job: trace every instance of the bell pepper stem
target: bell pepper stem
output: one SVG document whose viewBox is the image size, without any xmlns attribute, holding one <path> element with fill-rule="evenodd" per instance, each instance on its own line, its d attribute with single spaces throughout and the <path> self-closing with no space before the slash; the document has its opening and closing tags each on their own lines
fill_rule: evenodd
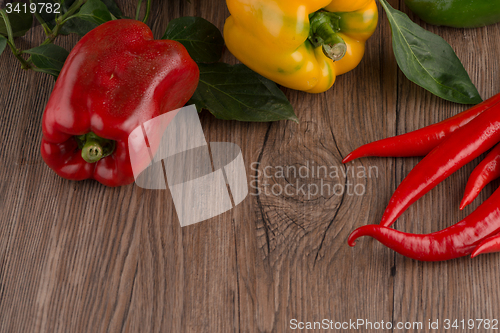
<svg viewBox="0 0 500 333">
<path fill-rule="evenodd" d="M 89 163 L 96 163 L 101 159 L 110 155 L 115 151 L 116 142 L 112 140 L 102 138 L 92 132 L 83 135 L 77 136 L 75 138 L 81 151 L 82 158 Z"/>
<path fill-rule="evenodd" d="M 340 31 L 339 24 L 340 17 L 339 17 L 333 13 L 323 11 L 319 11 L 310 15 L 310 34 L 309 39 L 314 47 L 322 46 L 323 54 L 334 61 L 337 61 L 343 58 L 347 50 L 347 46 L 344 40 L 339 36 L 337 32 Z"/>
<path fill-rule="evenodd" d="M 101 145 L 100 144 L 97 140 L 91 140 L 87 141 L 82 150 L 82 157 L 86 162 L 90 163 L 94 163 L 98 161 L 102 158 L 103 154 L 103 150 Z"/>
<path fill-rule="evenodd" d="M 335 61 L 342 59 L 345 55 L 347 51 L 347 47 L 344 41 L 341 37 L 336 34 L 331 36 L 329 40 L 324 42 L 326 43 L 322 44 L 323 52 L 326 56 Z"/>
</svg>

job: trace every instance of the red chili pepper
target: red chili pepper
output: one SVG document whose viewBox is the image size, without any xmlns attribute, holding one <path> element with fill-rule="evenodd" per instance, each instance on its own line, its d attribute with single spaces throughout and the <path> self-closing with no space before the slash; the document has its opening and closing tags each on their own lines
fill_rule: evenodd
<svg viewBox="0 0 500 333">
<path fill-rule="evenodd" d="M 41 147 L 42 156 L 47 165 L 59 175 L 67 179 L 78 180 L 93 178 L 108 186 L 115 186 L 128 184 L 134 181 L 129 154 L 128 137 L 132 131 L 146 121 L 165 113 L 183 106 L 193 94 L 197 86 L 199 77 L 199 69 L 186 50 L 180 43 L 168 40 L 155 40 L 148 26 L 136 20 L 111 20 L 99 26 L 84 36 L 71 51 L 57 80 L 43 116 L 43 137 Z M 142 150 L 148 152 L 145 146 Z"/>
<path fill-rule="evenodd" d="M 471 161 L 492 147 L 500 141 L 500 103 L 483 112 L 465 126 L 451 134 L 448 138 L 428 154 L 408 175 L 400 184 L 391 198 L 388 206 L 385 211 L 380 224 L 387 227 L 391 225 L 409 206 L 447 177 L 467 163 Z"/>
<path fill-rule="evenodd" d="M 477 255 L 489 253 L 500 252 L 500 233 L 495 235 L 487 238 L 482 241 L 474 250 L 471 255 L 471 258 L 473 258 L 477 256 Z"/>
<path fill-rule="evenodd" d="M 497 189 L 492 196 L 488 199 L 471 214 L 458 223 L 443 230 L 436 232 L 422 235 L 406 233 L 382 226 L 378 225 L 368 225 L 358 228 L 349 236 L 348 244 L 353 247 L 357 238 L 364 236 L 370 236 L 378 240 L 386 246 L 403 255 L 417 260 L 426 261 L 437 261 L 453 259 L 470 254 L 474 250 L 474 256 L 483 253 L 481 248 L 473 250 L 480 244 L 482 240 L 496 234 L 500 231 L 500 189 Z M 498 237 L 492 241 L 496 245 L 500 244 Z"/>
<path fill-rule="evenodd" d="M 460 205 L 460 210 L 471 203 L 485 186 L 494 180 L 500 177 L 500 145 L 498 145 L 492 149 L 479 165 L 474 169 L 470 176 L 466 186 L 464 196 Z"/>
<path fill-rule="evenodd" d="M 500 93 L 469 109 L 443 121 L 408 133 L 376 141 L 362 146 L 358 148 L 345 157 L 342 162 L 347 163 L 355 159 L 368 156 L 391 157 L 401 157 L 424 156 L 441 143 L 451 134 L 468 123 L 484 111 L 496 105 L 500 102 Z"/>
</svg>

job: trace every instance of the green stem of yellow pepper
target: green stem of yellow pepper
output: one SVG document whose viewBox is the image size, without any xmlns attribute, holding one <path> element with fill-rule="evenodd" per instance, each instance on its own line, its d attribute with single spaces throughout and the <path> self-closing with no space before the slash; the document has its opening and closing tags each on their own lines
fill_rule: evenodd
<svg viewBox="0 0 500 333">
<path fill-rule="evenodd" d="M 339 25 L 339 21 L 340 17 L 330 12 L 319 11 L 311 14 L 309 18 L 310 22 L 310 34 L 309 39 L 314 47 L 322 46 L 323 53 L 329 58 L 335 61 L 342 59 L 347 51 L 347 47 L 345 41 L 336 33 L 340 30 Z"/>
</svg>

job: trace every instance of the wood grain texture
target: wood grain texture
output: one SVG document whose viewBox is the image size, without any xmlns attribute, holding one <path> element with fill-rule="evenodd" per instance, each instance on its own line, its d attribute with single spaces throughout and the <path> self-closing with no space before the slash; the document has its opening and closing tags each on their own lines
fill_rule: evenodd
<svg viewBox="0 0 500 333">
<path fill-rule="evenodd" d="M 169 191 L 144 190 L 134 185 L 118 188 L 106 188 L 93 181 L 73 182 L 59 178 L 43 162 L 39 153 L 42 114 L 55 81 L 45 74 L 23 71 L 9 50 L 0 55 L 0 286 L 0 332 L 290 332 L 290 319 L 305 321 L 365 319 L 371 321 L 424 322 L 423 332 L 428 332 L 427 320 L 496 318 L 500 312 L 498 271 L 500 255 L 490 255 L 438 263 L 421 263 L 399 256 L 371 239 L 361 239 L 355 248 L 347 247 L 346 238 L 354 228 L 379 221 L 393 191 L 419 159 L 364 158 L 342 166 L 341 158 L 364 143 L 413 130 L 449 117 L 467 108 L 439 99 L 408 81 L 397 67 L 391 48 L 390 29 L 385 14 L 381 11 L 379 27 L 367 44 L 367 54 L 358 68 L 338 78 L 333 88 L 326 93 L 315 95 L 284 89 L 301 123 L 283 122 L 255 124 L 218 120 L 205 112 L 199 116 L 208 142 L 234 142 L 242 148 L 251 193 L 237 208 L 199 224 L 180 228 Z M 484 99 L 500 91 L 499 24 L 471 30 L 434 27 L 420 21 L 410 13 L 402 1 L 392 0 L 391 5 L 408 13 L 412 19 L 446 39 L 456 51 Z M 498 182 L 488 187 L 471 206 L 462 212 L 457 209 L 468 177 L 477 160 L 456 173 L 412 206 L 397 222 L 396 229 L 420 233 L 439 230 L 461 219 L 492 193 Z M 149 23 L 156 38 L 162 36 L 170 19 L 187 15 L 203 16 L 221 29 L 228 14 L 224 0 L 155 1 Z M 347 189 L 350 184 L 364 190 L 362 195 L 301 192 L 301 185 Z M 313 166 L 337 170 L 338 174 L 279 175 L 280 168 L 319 170 Z M 25 50 L 44 40 L 39 26 L 15 42 Z M 117 1 L 128 17 L 135 15 L 135 1 Z M 79 38 L 70 36 L 58 39 L 57 43 L 70 50 Z M 361 177 L 356 170 L 374 170 L 371 176 Z M 288 193 L 272 194 L 272 188 L 288 188 Z M 224 61 L 237 62 L 226 50 Z"/>
</svg>

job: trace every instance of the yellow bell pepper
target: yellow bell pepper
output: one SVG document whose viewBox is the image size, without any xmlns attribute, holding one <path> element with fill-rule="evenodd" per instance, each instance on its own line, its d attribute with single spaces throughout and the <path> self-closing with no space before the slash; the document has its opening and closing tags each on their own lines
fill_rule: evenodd
<svg viewBox="0 0 500 333">
<path fill-rule="evenodd" d="M 225 43 L 232 54 L 251 69 L 283 86 L 313 93 L 319 93 L 328 90 L 334 83 L 336 76 L 354 69 L 362 59 L 365 48 L 365 42 L 373 33 L 377 25 L 378 13 L 375 0 L 227 0 L 227 5 L 231 15 L 226 21 L 224 29 Z"/>
</svg>

